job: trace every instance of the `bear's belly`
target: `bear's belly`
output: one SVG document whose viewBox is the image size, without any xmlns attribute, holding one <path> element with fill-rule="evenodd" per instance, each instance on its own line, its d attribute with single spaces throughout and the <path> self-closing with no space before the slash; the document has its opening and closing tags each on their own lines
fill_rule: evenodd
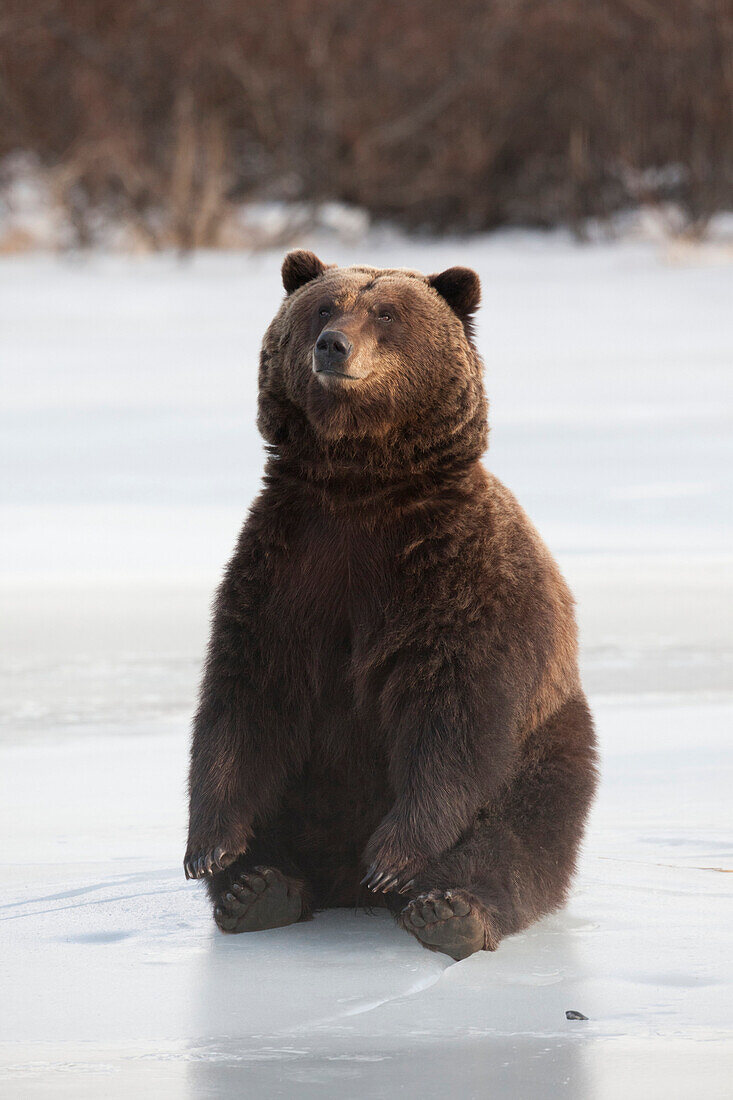
<svg viewBox="0 0 733 1100">
<path fill-rule="evenodd" d="M 386 761 L 376 747 L 368 745 L 368 739 L 349 738 L 337 755 L 330 748 L 326 755 L 318 744 L 301 772 L 290 784 L 284 800 L 281 821 L 296 863 L 313 887 L 318 905 L 358 905 L 365 892 L 358 886 L 365 870 L 362 857 L 367 841 L 394 801 L 389 792 Z"/>
<path fill-rule="evenodd" d="M 308 667 L 313 699 L 309 755 L 300 771 L 289 784 L 277 822 L 295 862 L 315 890 L 318 905 L 356 905 L 364 902 L 369 893 L 358 885 L 366 870 L 361 857 L 368 840 L 395 800 L 388 781 L 388 766 L 377 712 L 378 684 L 369 684 L 375 703 L 373 710 L 364 698 L 357 707 L 354 690 L 354 665 L 363 666 L 364 639 L 373 636 L 388 601 L 386 553 L 367 530 L 347 530 L 344 524 L 332 516 L 315 514 L 302 527 L 290 548 L 288 574 L 282 577 L 278 606 L 291 608 L 293 619 L 291 642 L 294 651 L 301 646 L 303 664 Z"/>
</svg>

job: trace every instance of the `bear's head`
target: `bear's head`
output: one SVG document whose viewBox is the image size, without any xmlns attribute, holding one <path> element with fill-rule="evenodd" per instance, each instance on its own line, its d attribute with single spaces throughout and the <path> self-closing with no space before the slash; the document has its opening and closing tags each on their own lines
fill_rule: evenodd
<svg viewBox="0 0 733 1100">
<path fill-rule="evenodd" d="M 403 467 L 424 467 L 444 459 L 479 457 L 486 445 L 486 408 L 482 380 L 482 365 L 472 339 L 471 319 L 480 301 L 479 277 L 468 268 L 454 267 L 430 277 L 410 270 L 327 266 L 311 252 L 297 250 L 286 255 L 281 272 L 287 296 L 265 335 L 260 362 L 258 427 L 274 454 L 312 464 L 320 461 L 357 464 L 383 476 Z"/>
</svg>

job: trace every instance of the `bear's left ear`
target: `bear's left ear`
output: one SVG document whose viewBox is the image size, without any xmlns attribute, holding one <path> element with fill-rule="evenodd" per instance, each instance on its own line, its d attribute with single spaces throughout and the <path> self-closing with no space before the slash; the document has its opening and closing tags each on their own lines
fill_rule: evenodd
<svg viewBox="0 0 733 1100">
<path fill-rule="evenodd" d="M 286 255 L 282 265 L 282 279 L 284 288 L 289 295 L 302 286 L 323 274 L 327 266 L 312 252 L 305 250 L 295 250 Z"/>
<path fill-rule="evenodd" d="M 428 277 L 428 284 L 434 288 L 444 299 L 460 319 L 465 323 L 469 323 L 472 315 L 479 306 L 481 298 L 481 289 L 479 277 L 472 269 L 461 267 L 452 267 L 440 273 Z"/>
</svg>

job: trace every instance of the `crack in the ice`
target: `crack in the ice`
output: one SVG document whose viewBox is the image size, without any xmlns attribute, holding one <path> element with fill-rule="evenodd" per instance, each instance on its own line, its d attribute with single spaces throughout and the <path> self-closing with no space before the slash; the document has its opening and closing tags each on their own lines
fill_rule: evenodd
<svg viewBox="0 0 733 1100">
<path fill-rule="evenodd" d="M 683 864 L 677 863 L 673 864 L 655 861 L 625 859 L 620 857 L 598 856 L 598 859 L 621 863 L 648 866 L 662 867 L 677 870 L 689 870 L 710 871 L 722 873 L 733 873 L 733 869 L 716 866 L 706 866 Z"/>
<path fill-rule="evenodd" d="M 410 987 L 375 1001 L 344 1010 L 336 1015 L 309 1022 L 292 1029 L 288 1029 L 288 1033 L 298 1034 L 327 1027 L 331 1027 L 355 1016 L 365 1015 L 387 1004 L 393 1004 L 405 999 L 413 997 L 436 985 L 442 978 L 447 971 L 458 964 L 454 962 L 447 962 L 443 970 L 437 973 L 430 974 L 418 980 Z"/>
<path fill-rule="evenodd" d="M 445 973 L 454 963 L 449 963 L 438 975 L 429 975 L 417 982 L 413 986 L 402 992 L 367 1004 L 347 1011 L 341 1015 L 345 1018 L 365 1014 L 371 1012 L 385 1004 L 393 1003 L 402 999 L 414 996 L 433 986 L 439 982 Z"/>
</svg>

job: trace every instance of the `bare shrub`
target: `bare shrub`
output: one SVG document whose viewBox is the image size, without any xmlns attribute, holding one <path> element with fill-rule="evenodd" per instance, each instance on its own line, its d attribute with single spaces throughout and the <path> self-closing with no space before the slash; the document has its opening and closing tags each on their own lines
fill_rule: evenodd
<svg viewBox="0 0 733 1100">
<path fill-rule="evenodd" d="M 674 201 L 694 227 L 733 202 L 733 0 L 443 0 L 267 0 L 94 0 L 6 0 L 0 22 L 0 154 L 32 149 L 53 172 L 82 242 L 92 234 L 91 211 L 129 220 L 151 247 L 217 245 L 227 236 L 232 204 L 255 199 L 346 202 L 411 227 L 473 231 L 504 224 L 578 224 L 634 203 Z"/>
</svg>

